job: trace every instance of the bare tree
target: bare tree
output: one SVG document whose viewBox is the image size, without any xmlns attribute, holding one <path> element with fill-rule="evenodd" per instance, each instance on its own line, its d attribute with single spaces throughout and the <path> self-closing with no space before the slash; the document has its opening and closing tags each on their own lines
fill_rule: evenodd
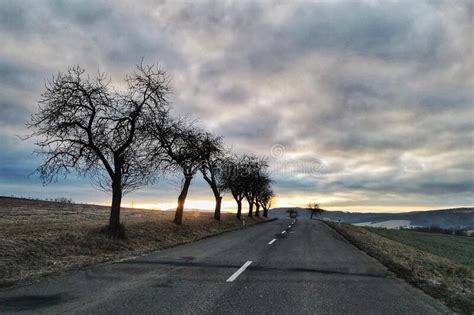
<svg viewBox="0 0 474 315">
<path fill-rule="evenodd" d="M 310 220 L 311 219 L 313 219 L 313 216 L 316 216 L 322 213 L 324 210 L 321 209 L 319 205 L 320 204 L 314 203 L 309 203 L 307 206 L 307 207 L 311 212 Z"/>
<path fill-rule="evenodd" d="M 271 182 L 268 182 L 268 184 L 262 187 L 262 188 L 257 197 L 257 203 L 262 207 L 263 211 L 263 215 L 264 217 L 268 217 L 268 211 L 271 207 L 273 199 L 275 195 L 272 189 L 271 188 Z"/>
<path fill-rule="evenodd" d="M 298 210 L 294 209 L 295 208 L 291 208 L 286 211 L 289 215 L 290 218 L 297 218 L 299 215 Z"/>
<path fill-rule="evenodd" d="M 183 175 L 180 193 L 178 199 L 174 222 L 179 225 L 183 222 L 183 214 L 185 202 L 192 179 L 201 166 L 205 151 L 203 147 L 204 132 L 185 119 L 174 120 L 168 119 L 154 123 L 149 129 L 149 131 L 155 141 L 154 147 L 155 147 L 159 156 L 161 156 L 161 150 L 165 151 L 169 171 L 180 171 Z"/>
<path fill-rule="evenodd" d="M 169 90 L 168 80 L 165 72 L 153 66 L 138 65 L 134 73 L 126 77 L 127 89 L 119 93 L 109 86 L 109 81 L 104 74 L 99 74 L 95 77 L 89 77 L 82 68 L 77 66 L 55 76 L 49 81 L 40 101 L 39 111 L 26 124 L 35 131 L 25 138 L 38 137 L 36 144 L 40 147 L 36 152 L 44 157 L 44 162 L 37 170 L 45 185 L 54 181 L 62 174 L 66 175 L 75 170 L 79 175 L 89 175 L 93 181 L 101 189 L 112 192 L 112 201 L 109 225 L 110 232 L 114 235 L 120 234 L 120 208 L 123 195 L 153 180 L 155 171 L 158 167 L 161 157 L 150 149 L 150 141 L 145 132 L 147 121 L 160 118 L 167 113 L 169 108 L 167 97 Z"/>
<path fill-rule="evenodd" d="M 221 215 L 222 192 L 223 188 L 219 181 L 221 177 L 219 175 L 222 169 L 225 156 L 223 145 L 221 137 L 215 137 L 208 133 L 204 133 L 201 143 L 203 154 L 200 169 L 204 179 L 209 185 L 214 195 L 215 201 L 214 219 L 219 220 Z"/>
<path fill-rule="evenodd" d="M 221 167 L 221 171 L 219 174 L 219 182 L 220 186 L 223 191 L 230 191 L 237 204 L 237 211 L 236 216 L 239 220 L 241 218 L 242 206 L 242 201 L 245 197 L 245 182 L 243 166 L 243 162 L 241 157 L 234 156 L 225 158 Z"/>
<path fill-rule="evenodd" d="M 255 205 L 256 211 L 255 215 L 259 217 L 259 210 L 260 206 L 257 202 L 257 197 L 262 188 L 268 183 L 269 179 L 268 175 L 265 173 L 269 165 L 266 159 L 251 155 L 247 155 L 243 157 L 243 162 L 242 162 L 245 172 L 243 178 L 244 194 L 249 206 L 248 216 L 251 217 L 253 216 L 253 210 Z"/>
<path fill-rule="evenodd" d="M 260 216 L 260 206 L 264 211 L 264 216 L 267 216 L 268 210 L 267 203 L 271 201 L 271 195 L 273 195 L 273 191 L 271 189 L 271 185 L 272 181 L 266 173 L 259 171 L 260 175 L 256 179 L 257 184 L 255 188 L 256 189 L 255 196 L 255 214 L 257 217 Z"/>
</svg>

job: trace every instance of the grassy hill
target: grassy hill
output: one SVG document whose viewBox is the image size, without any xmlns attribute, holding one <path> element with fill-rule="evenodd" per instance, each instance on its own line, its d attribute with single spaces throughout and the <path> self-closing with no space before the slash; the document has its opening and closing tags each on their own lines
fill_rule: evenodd
<svg viewBox="0 0 474 315">
<path fill-rule="evenodd" d="M 438 256 L 447 258 L 455 263 L 464 265 L 469 267 L 474 268 L 474 237 L 447 235 L 404 230 L 396 230 L 372 228 L 367 228 L 369 231 L 401 243 L 406 244 L 421 250 L 426 251 Z"/>
<path fill-rule="evenodd" d="M 398 213 L 366 213 L 338 211 L 325 211 L 317 217 L 322 220 L 335 221 L 340 220 L 345 223 L 356 224 L 365 223 L 363 224 L 377 223 L 389 221 L 409 221 L 410 226 L 423 226 L 421 227 L 437 226 L 448 229 L 459 229 L 463 228 L 474 229 L 474 207 L 467 207 L 465 208 L 458 208 L 422 211 L 417 211 Z M 269 213 L 269 217 L 285 218 L 289 215 L 285 212 L 290 208 L 274 208 Z M 309 219 L 311 212 L 304 208 L 291 208 L 297 210 L 299 215 L 298 219 Z"/>
</svg>

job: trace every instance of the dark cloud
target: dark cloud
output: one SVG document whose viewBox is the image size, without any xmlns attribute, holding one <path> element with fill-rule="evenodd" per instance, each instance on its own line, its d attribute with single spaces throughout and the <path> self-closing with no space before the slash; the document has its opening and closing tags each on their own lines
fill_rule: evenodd
<svg viewBox="0 0 474 315">
<path fill-rule="evenodd" d="M 32 87 L 38 86 L 42 81 L 41 77 L 37 71 L 24 65 L 21 65 L 10 62 L 0 61 L 0 85 L 5 88 L 28 89 Z"/>
<path fill-rule="evenodd" d="M 71 23 L 77 24 L 81 27 L 84 27 L 93 31 L 96 24 L 108 19 L 109 15 L 113 13 L 113 9 L 109 7 L 104 3 L 93 1 L 70 1 L 54 0 L 49 3 L 53 16 L 66 20 Z"/>
<path fill-rule="evenodd" d="M 22 7 L 21 7 L 16 3 L 9 1 L 1 1 L 0 18 L 0 25 L 2 29 L 8 31 L 12 32 L 16 32 L 25 29 L 27 22 L 25 16 L 25 12 Z"/>
<path fill-rule="evenodd" d="M 25 105 L 6 98 L 2 98 L 4 99 L 0 99 L 0 123 L 4 126 L 20 126 L 26 123 L 29 118 L 30 111 Z"/>
<path fill-rule="evenodd" d="M 216 128 L 224 137 L 236 140 L 246 139 L 251 142 L 255 141 L 260 145 L 262 145 L 262 141 L 269 141 L 273 142 L 272 139 L 277 133 L 280 127 L 279 124 L 280 118 L 277 112 L 273 111 L 270 109 L 263 109 L 250 105 L 244 109 L 239 111 L 229 119 L 222 121 L 220 126 Z"/>
<path fill-rule="evenodd" d="M 431 44 L 424 44 L 433 40 L 431 35 L 422 42 L 414 42 L 410 40 L 416 22 L 420 17 L 405 9 L 405 4 L 389 4 L 382 7 L 360 2 L 342 3 L 335 4 L 323 3 L 297 9 L 288 28 L 288 36 L 295 45 L 310 50 L 316 49 L 325 50 L 333 50 L 354 53 L 359 55 L 376 57 L 388 59 L 414 57 L 421 58 L 425 55 L 432 55 Z M 436 34 L 437 29 L 431 27 L 429 35 Z"/>
</svg>

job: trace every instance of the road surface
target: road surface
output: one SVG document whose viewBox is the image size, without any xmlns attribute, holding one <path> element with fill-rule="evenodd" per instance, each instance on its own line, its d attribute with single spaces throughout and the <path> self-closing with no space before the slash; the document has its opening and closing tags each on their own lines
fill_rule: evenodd
<svg viewBox="0 0 474 315">
<path fill-rule="evenodd" d="M 429 314 L 450 313 L 443 305 L 396 277 L 378 262 L 353 246 L 324 224 L 315 220 L 293 221 L 280 219 L 220 235 L 137 258 L 110 264 L 100 265 L 88 270 L 44 279 L 33 285 L 0 291 L 0 313 L 20 312 L 31 313 L 56 313 L 60 312 L 113 314 L 128 313 L 197 314 L 240 314 L 244 313 L 263 314 L 340 314 L 344 313 L 373 314 Z"/>
</svg>

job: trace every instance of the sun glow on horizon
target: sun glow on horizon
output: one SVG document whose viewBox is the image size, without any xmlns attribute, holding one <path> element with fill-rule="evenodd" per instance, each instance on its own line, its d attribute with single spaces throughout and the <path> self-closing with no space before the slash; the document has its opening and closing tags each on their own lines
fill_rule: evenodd
<svg viewBox="0 0 474 315">
<path fill-rule="evenodd" d="M 399 212 L 432 210 L 446 208 L 456 208 L 451 206 L 429 205 L 405 205 L 401 206 L 385 205 L 378 205 L 359 203 L 350 204 L 342 196 L 337 197 L 333 196 L 321 197 L 306 195 L 288 195 L 290 196 L 277 197 L 273 200 L 271 208 L 288 207 L 300 207 L 304 208 L 309 202 L 316 202 L 320 204 L 322 208 L 331 211 L 368 212 Z M 177 205 L 176 201 L 168 200 L 160 202 L 155 202 L 152 200 L 146 200 L 138 201 L 124 201 L 121 206 L 127 208 L 174 211 Z M 193 210 L 214 211 L 215 203 L 214 199 L 190 199 L 185 202 L 185 210 Z M 221 209 L 222 212 L 236 212 L 237 206 L 235 200 L 227 196 L 225 196 L 222 202 Z M 246 213 L 248 208 L 248 204 L 244 199 L 242 203 L 242 212 Z M 111 203 L 104 202 L 100 205 L 109 206 Z M 459 205 L 458 207 L 463 207 L 463 205 Z"/>
<path fill-rule="evenodd" d="M 174 210 L 177 205 L 177 201 L 153 202 L 154 201 L 144 202 L 146 201 L 140 202 L 141 201 L 135 202 L 132 201 L 128 202 L 124 202 L 122 207 L 126 207 L 140 209 L 165 210 Z M 199 210 L 214 211 L 215 205 L 215 201 L 212 199 L 190 199 L 185 201 L 185 209 L 194 209 Z M 221 206 L 221 211 L 226 212 L 232 212 L 236 211 L 236 204 L 234 200 L 228 199 L 223 199 Z M 243 202 L 243 209 L 245 209 L 246 203 Z"/>
</svg>

